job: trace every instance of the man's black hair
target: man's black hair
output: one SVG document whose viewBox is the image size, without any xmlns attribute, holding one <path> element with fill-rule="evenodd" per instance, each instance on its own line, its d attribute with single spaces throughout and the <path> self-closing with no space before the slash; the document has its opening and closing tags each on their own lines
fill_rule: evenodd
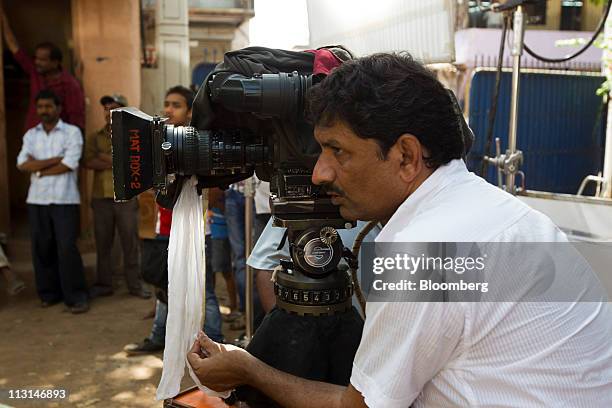
<svg viewBox="0 0 612 408">
<path fill-rule="evenodd" d="M 50 42 L 43 42 L 36 45 L 35 49 L 45 49 L 49 50 L 49 58 L 52 60 L 59 62 L 61 64 L 63 57 L 63 55 L 59 47 L 54 44 Z"/>
<path fill-rule="evenodd" d="M 413 134 L 429 152 L 424 161 L 429 168 L 436 168 L 454 159 L 461 158 L 464 151 L 464 144 L 456 112 L 448 92 L 429 70 L 407 53 L 393 54 L 382 53 L 344 62 L 309 92 L 308 116 L 315 125 L 330 126 L 337 120 L 344 122 L 358 137 L 375 139 L 385 157 L 398 138 L 404 134 Z"/>
<path fill-rule="evenodd" d="M 185 100 L 189 109 L 192 109 L 193 102 L 195 97 L 195 93 L 190 89 L 186 87 L 180 85 L 172 87 L 167 91 L 165 96 L 168 96 L 170 94 L 179 94 L 184 97 Z"/>
<path fill-rule="evenodd" d="M 35 98 L 35 102 L 38 102 L 39 99 L 49 99 L 53 100 L 56 106 L 60 106 L 61 105 L 61 101 L 59 97 L 52 91 L 48 89 L 44 89 L 40 91 L 39 91 L 36 96 Z"/>
</svg>

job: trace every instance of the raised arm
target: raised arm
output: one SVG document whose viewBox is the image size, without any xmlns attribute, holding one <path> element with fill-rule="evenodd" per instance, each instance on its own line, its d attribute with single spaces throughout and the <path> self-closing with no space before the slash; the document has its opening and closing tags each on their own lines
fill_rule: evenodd
<svg viewBox="0 0 612 408">
<path fill-rule="evenodd" d="M 25 72 L 26 71 L 30 76 L 36 72 L 34 64 L 30 56 L 28 56 L 24 50 L 20 48 L 16 38 L 8 22 L 8 19 L 4 11 L 5 10 L 1 10 L 2 28 L 3 36 L 8 48 L 14 56 L 16 60 Z"/>
<path fill-rule="evenodd" d="M 2 28 L 3 36 L 8 47 L 10 51 L 14 54 L 18 51 L 19 47 L 18 43 L 14 34 L 8 22 L 8 19 L 3 9 L 1 11 L 2 24 Z"/>
</svg>

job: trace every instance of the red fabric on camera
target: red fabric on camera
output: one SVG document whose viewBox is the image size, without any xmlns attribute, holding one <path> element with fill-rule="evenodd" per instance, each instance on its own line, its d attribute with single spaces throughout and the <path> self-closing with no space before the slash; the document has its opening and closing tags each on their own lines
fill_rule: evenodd
<svg viewBox="0 0 612 408">
<path fill-rule="evenodd" d="M 169 236 L 170 234 L 172 219 L 172 210 L 161 207 L 158 206 L 158 214 L 156 226 L 156 234 L 163 236 Z"/>
<path fill-rule="evenodd" d="M 313 66 L 313 75 L 319 74 L 323 74 L 328 75 L 333 69 L 342 64 L 342 62 L 333 52 L 328 49 L 319 49 L 317 50 L 308 50 L 305 52 L 313 53 L 315 56 Z"/>
</svg>

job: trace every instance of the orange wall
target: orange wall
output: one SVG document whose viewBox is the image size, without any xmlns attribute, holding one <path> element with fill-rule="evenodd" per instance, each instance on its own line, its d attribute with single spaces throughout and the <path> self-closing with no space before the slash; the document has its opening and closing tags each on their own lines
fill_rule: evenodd
<svg viewBox="0 0 612 408">
<path fill-rule="evenodd" d="M 140 9 L 138 0 L 72 0 L 72 23 L 77 75 L 81 77 L 86 100 L 86 135 L 104 126 L 103 109 L 99 102 L 100 98 L 106 94 L 119 93 L 127 97 L 129 105 L 138 107 L 140 103 L 141 86 L 140 63 Z M 80 179 L 81 199 L 81 229 L 84 237 L 90 237 L 91 230 L 91 218 L 90 202 L 93 174 L 92 170 L 82 170 Z"/>
<path fill-rule="evenodd" d="M 91 132 L 103 126 L 104 120 L 99 100 L 103 95 L 111 93 L 120 93 L 126 96 L 131 106 L 139 106 L 141 89 L 140 72 L 140 57 L 139 0 L 72 0 L 73 31 L 75 46 L 75 54 L 82 77 L 87 105 L 87 133 Z"/>
</svg>

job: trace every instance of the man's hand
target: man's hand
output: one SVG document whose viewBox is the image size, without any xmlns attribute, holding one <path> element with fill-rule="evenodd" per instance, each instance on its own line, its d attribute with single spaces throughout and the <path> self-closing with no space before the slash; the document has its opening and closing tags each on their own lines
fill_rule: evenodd
<svg viewBox="0 0 612 408">
<path fill-rule="evenodd" d="M 97 157 L 101 160 L 111 165 L 112 167 L 112 156 L 111 154 L 103 153 L 99 153 Z"/>
<path fill-rule="evenodd" d="M 351 384 L 347 387 L 303 379 L 270 367 L 253 356 L 246 351 L 233 346 L 218 344 L 209 339 L 204 333 L 200 332 L 197 339 L 188 353 L 187 359 L 201 383 L 212 390 L 220 392 L 230 390 L 240 385 L 249 385 L 259 390 L 286 408 L 367 408 L 362 395 Z"/>
<path fill-rule="evenodd" d="M 37 160 L 29 154 L 28 156 L 28 160 L 17 167 L 21 171 L 32 173 L 45 170 L 60 164 L 63 158 L 61 157 L 56 157 L 48 159 L 41 160 Z"/>
<path fill-rule="evenodd" d="M 60 163 L 53 166 L 47 168 L 41 171 L 40 171 L 39 175 L 40 177 L 49 176 L 53 176 L 58 175 L 72 171 L 74 171 L 72 169 L 62 163 Z"/>
<path fill-rule="evenodd" d="M 250 362 L 253 358 L 248 352 L 235 346 L 219 344 L 211 340 L 202 332 L 200 332 L 197 339 L 188 353 L 187 357 L 188 361 L 201 383 L 207 387 L 215 391 L 224 391 L 233 389 L 238 386 L 247 382 L 246 376 Z"/>
<path fill-rule="evenodd" d="M 1 19 L 3 35 L 8 48 L 14 55 L 18 51 L 19 47 L 18 43 L 15 36 L 8 23 L 8 19 L 3 9 L 0 10 L 1 14 Z"/>
<path fill-rule="evenodd" d="M 99 171 L 112 169 L 112 155 L 104 153 L 99 153 L 94 157 L 85 161 L 85 167 L 90 169 Z"/>
</svg>

